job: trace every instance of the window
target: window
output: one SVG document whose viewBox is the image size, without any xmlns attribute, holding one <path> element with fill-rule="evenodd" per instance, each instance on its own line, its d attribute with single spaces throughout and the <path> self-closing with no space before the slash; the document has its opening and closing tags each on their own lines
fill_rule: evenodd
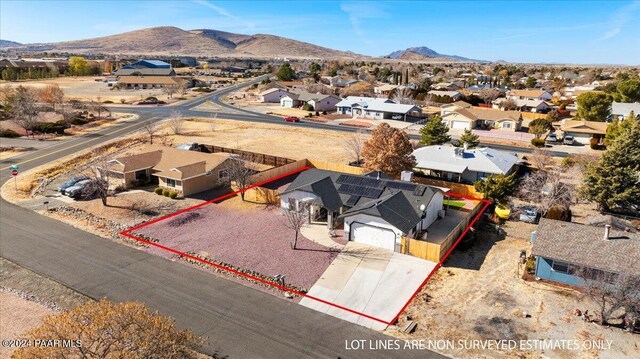
<svg viewBox="0 0 640 359">
<path fill-rule="evenodd" d="M 219 179 L 224 179 L 228 177 L 228 173 L 227 169 L 220 169 L 218 175 L 219 175 Z"/>
<path fill-rule="evenodd" d="M 576 271 L 576 267 L 565 262 L 557 261 L 553 261 L 552 264 L 552 270 L 556 272 L 568 274 L 574 274 Z"/>
<path fill-rule="evenodd" d="M 175 188 L 176 186 L 176 181 L 174 179 L 166 178 L 165 180 L 167 188 L 168 187 Z"/>
<path fill-rule="evenodd" d="M 502 127 L 508 129 L 512 128 L 511 127 L 511 122 L 503 122 Z"/>
</svg>

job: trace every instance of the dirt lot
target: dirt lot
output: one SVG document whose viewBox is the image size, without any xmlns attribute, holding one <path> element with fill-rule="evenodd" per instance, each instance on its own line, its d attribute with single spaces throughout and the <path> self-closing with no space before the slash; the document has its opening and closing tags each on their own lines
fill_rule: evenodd
<svg viewBox="0 0 640 359">
<path fill-rule="evenodd" d="M 306 158 L 330 162 L 343 163 L 350 159 L 344 143 L 350 134 L 333 131 L 300 128 L 292 126 L 256 123 L 248 123 L 240 121 L 213 119 L 194 119 L 184 122 L 184 135 L 168 135 L 170 141 L 174 144 L 194 142 L 228 147 L 294 159 L 302 159 Z"/>
<path fill-rule="evenodd" d="M 269 277 L 279 274 L 286 275 L 286 284 L 308 289 L 314 284 L 337 255 L 338 251 L 329 249 L 300 236 L 295 251 L 290 246 L 295 232 L 285 226 L 285 220 L 279 208 L 243 202 L 238 196 L 222 202 L 209 205 L 160 221 L 134 232 L 158 239 L 160 244 L 185 252 L 192 252 L 217 261 L 256 272 Z M 172 256 L 172 254 L 152 246 L 148 251 L 165 256 Z"/>
<path fill-rule="evenodd" d="M 566 350 L 520 351 L 475 349 L 471 350 L 443 350 L 444 354 L 462 358 L 635 358 L 640 348 L 638 336 L 615 329 L 604 328 L 572 315 L 572 311 L 577 308 L 583 311 L 589 308 L 589 303 L 581 299 L 578 292 L 539 282 L 529 282 L 522 280 L 518 274 L 517 260 L 521 249 L 526 249 L 530 254 L 530 246 L 527 239 L 536 226 L 518 222 L 509 222 L 503 228 L 506 236 L 499 235 L 492 226 L 482 227 L 476 244 L 465 252 L 456 251 L 423 290 L 405 313 L 419 323 L 415 334 L 409 335 L 393 331 L 389 333 L 405 339 L 446 340 L 457 340 L 525 339 L 534 340 L 545 339 L 568 340 L 613 340 L 611 349 L 599 351 L 594 349 L 577 351 Z M 399 325 L 404 325 L 407 316 L 402 316 Z M 531 317 L 523 317 L 523 312 Z"/>
<path fill-rule="evenodd" d="M 89 299 L 71 290 L 60 284 L 38 275 L 0 257 L 0 339 L 11 339 L 24 338 L 25 333 L 39 325 L 45 317 L 61 309 L 71 309 L 82 304 Z M 15 349 L 2 346 L 0 352 L 0 358 L 8 358 Z"/>
</svg>

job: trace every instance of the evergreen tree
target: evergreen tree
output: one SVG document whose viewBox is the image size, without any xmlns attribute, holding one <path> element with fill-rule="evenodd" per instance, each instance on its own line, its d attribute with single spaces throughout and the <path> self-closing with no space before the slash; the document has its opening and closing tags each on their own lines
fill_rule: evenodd
<svg viewBox="0 0 640 359">
<path fill-rule="evenodd" d="M 511 175 L 506 176 L 502 174 L 497 175 L 491 174 L 487 179 L 478 181 L 474 184 L 476 191 L 480 192 L 484 194 L 484 198 L 489 200 L 496 205 L 506 205 L 508 202 L 508 197 L 513 194 L 517 186 L 516 173 L 512 173 Z"/>
<path fill-rule="evenodd" d="M 577 116 L 580 120 L 591 121 L 597 121 L 604 122 L 609 114 L 612 101 L 611 95 L 605 93 L 591 92 L 587 92 L 578 96 L 576 100 L 578 107 L 578 112 Z"/>
<path fill-rule="evenodd" d="M 467 148 L 473 148 L 479 145 L 480 141 L 479 140 L 479 136 L 475 134 L 473 134 L 471 130 L 467 129 L 465 129 L 463 133 L 460 137 L 460 142 L 463 147 L 466 143 Z"/>
<path fill-rule="evenodd" d="M 599 161 L 589 165 L 584 175 L 580 193 L 586 199 L 596 202 L 599 209 L 606 211 L 612 209 L 621 210 L 625 212 L 637 212 L 640 207 L 640 124 L 637 120 L 628 122 L 625 127 L 605 151 Z"/>
<path fill-rule="evenodd" d="M 448 142 L 451 138 L 448 134 L 449 130 L 447 126 L 442 120 L 440 116 L 436 115 L 435 116 L 431 116 L 427 122 L 420 130 L 421 137 L 420 142 L 425 145 L 435 145 L 442 144 Z"/>
<path fill-rule="evenodd" d="M 634 123 L 638 121 L 633 111 L 631 111 L 629 115 L 622 121 L 615 119 L 607 128 L 605 138 L 605 145 L 610 146 L 616 141 L 621 134 L 626 132 L 630 130 Z"/>
<path fill-rule="evenodd" d="M 289 63 L 285 62 L 280 67 L 277 73 L 276 74 L 277 78 L 282 81 L 290 81 L 295 78 L 295 73 L 293 69 L 291 67 Z"/>
</svg>

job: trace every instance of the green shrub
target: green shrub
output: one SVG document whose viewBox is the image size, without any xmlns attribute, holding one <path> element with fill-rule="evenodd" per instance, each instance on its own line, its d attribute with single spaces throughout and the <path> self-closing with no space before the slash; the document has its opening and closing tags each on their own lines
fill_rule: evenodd
<svg viewBox="0 0 640 359">
<path fill-rule="evenodd" d="M 163 189 L 163 190 L 162 194 L 166 197 L 168 197 L 170 194 L 172 192 L 167 189 Z"/>
<path fill-rule="evenodd" d="M 81 118 L 77 117 L 75 118 L 74 118 L 69 122 L 73 125 L 83 125 L 89 122 Z"/>
<path fill-rule="evenodd" d="M 307 103 L 306 102 L 303 106 L 303 110 L 308 111 L 313 111 L 314 109 L 314 108 L 311 104 Z"/>
<path fill-rule="evenodd" d="M 121 104 L 125 104 L 126 100 L 127 99 L 121 98 L 120 100 Z"/>
<path fill-rule="evenodd" d="M 564 158 L 563 158 L 561 162 L 561 166 L 566 168 L 567 167 L 571 167 L 575 165 L 576 164 L 576 160 L 573 157 L 569 156 Z"/>
<path fill-rule="evenodd" d="M 170 198 L 173 199 L 177 198 L 178 194 L 177 192 L 173 191 L 171 191 L 169 195 Z"/>
<path fill-rule="evenodd" d="M 534 138 L 531 140 L 531 144 L 537 147 L 543 147 L 545 144 L 545 140 L 543 139 L 538 138 Z"/>
<path fill-rule="evenodd" d="M 525 266 L 525 271 L 530 274 L 534 274 L 535 270 L 535 257 L 533 256 L 529 256 L 527 259 Z"/>
<path fill-rule="evenodd" d="M 163 193 L 163 189 L 158 187 L 159 188 L 155 188 L 154 192 L 158 195 L 162 195 Z"/>
<path fill-rule="evenodd" d="M 0 137 L 11 138 L 15 138 L 20 137 L 20 134 L 10 129 L 6 129 L 4 130 L 0 130 Z"/>
<path fill-rule="evenodd" d="M 319 116 L 320 115 L 319 111 L 316 111 L 315 114 L 315 116 Z"/>
</svg>

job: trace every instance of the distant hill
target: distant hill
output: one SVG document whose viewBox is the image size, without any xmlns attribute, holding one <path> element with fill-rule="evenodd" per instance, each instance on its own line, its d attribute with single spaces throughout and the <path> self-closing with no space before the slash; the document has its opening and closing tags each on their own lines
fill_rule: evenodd
<svg viewBox="0 0 640 359">
<path fill-rule="evenodd" d="M 482 60 L 472 59 L 456 55 L 451 55 L 441 54 L 425 46 L 419 47 L 412 47 L 402 50 L 395 51 L 384 57 L 395 59 L 403 59 L 404 55 L 405 59 L 409 59 L 413 58 L 417 62 L 420 58 L 419 54 L 423 56 L 422 60 L 427 60 L 431 59 L 432 61 L 436 59 L 440 60 L 444 59 L 444 60 L 464 62 L 487 62 L 489 61 Z"/>
<path fill-rule="evenodd" d="M 5 48 L 21 46 L 22 44 L 13 41 L 5 40 L 0 39 L 0 47 L 5 47 Z"/>
<path fill-rule="evenodd" d="M 274 58 L 278 57 L 332 59 L 365 57 L 354 53 L 335 50 L 304 42 L 278 36 L 261 34 L 253 35 L 237 34 L 208 29 L 201 29 L 186 31 L 176 27 L 167 26 L 137 30 L 119 34 L 89 39 L 51 43 L 28 44 L 12 46 L 17 51 L 33 51 L 65 52 L 85 54 L 155 55 L 160 56 L 247 57 Z"/>
</svg>

